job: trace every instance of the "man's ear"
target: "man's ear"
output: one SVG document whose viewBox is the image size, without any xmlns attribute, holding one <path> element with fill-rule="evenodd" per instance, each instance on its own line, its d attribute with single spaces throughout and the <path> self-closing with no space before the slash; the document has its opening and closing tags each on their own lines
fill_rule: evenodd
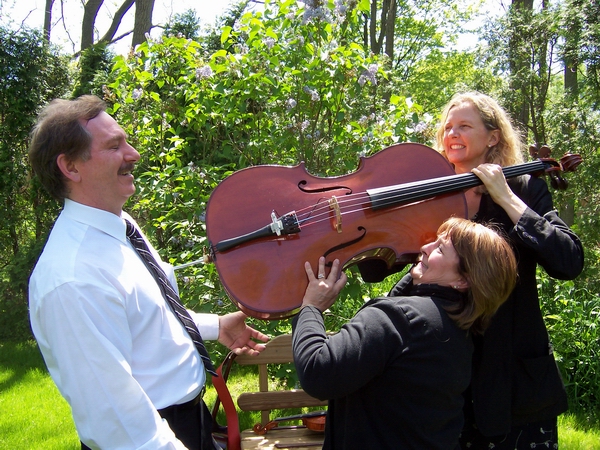
<svg viewBox="0 0 600 450">
<path fill-rule="evenodd" d="M 81 177 L 77 169 L 76 163 L 68 159 L 65 154 L 60 154 L 57 158 L 57 164 L 59 168 L 65 177 L 69 180 L 75 182 L 80 182 Z"/>
</svg>

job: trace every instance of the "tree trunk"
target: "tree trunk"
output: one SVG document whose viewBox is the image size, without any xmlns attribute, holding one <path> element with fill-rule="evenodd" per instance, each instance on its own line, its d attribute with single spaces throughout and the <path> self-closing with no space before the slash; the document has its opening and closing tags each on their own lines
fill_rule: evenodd
<svg viewBox="0 0 600 450">
<path fill-rule="evenodd" d="M 383 0 L 381 11 L 381 17 L 379 27 L 380 27 L 376 45 L 377 51 L 372 52 L 377 54 L 381 53 L 389 21 L 389 11 L 391 0 Z"/>
<path fill-rule="evenodd" d="M 551 62 L 553 51 L 553 44 L 551 44 L 552 37 L 546 31 L 545 25 L 540 29 L 536 21 L 537 32 L 533 52 L 534 57 L 531 66 L 531 72 L 535 75 L 530 83 L 528 90 L 531 100 L 530 112 L 532 129 L 536 143 L 544 144 L 547 143 L 547 136 L 545 124 L 544 112 L 546 108 L 547 96 L 552 76 L 552 71 L 549 62 L 549 54 Z M 542 2 L 542 8 L 547 9 L 546 2 Z"/>
<path fill-rule="evenodd" d="M 394 47 L 395 25 L 397 13 L 397 0 L 383 0 L 381 6 L 381 14 L 379 20 L 377 15 L 378 9 L 378 0 L 371 0 L 371 7 L 368 33 L 369 35 L 369 41 L 365 43 L 373 54 L 380 54 L 383 52 L 390 57 L 390 65 L 393 61 Z"/>
<path fill-rule="evenodd" d="M 377 32 L 377 0 L 371 0 L 371 14 L 369 24 L 369 42 L 367 46 L 375 54 L 379 53 L 379 50 L 377 46 L 377 40 L 376 36 Z"/>
<path fill-rule="evenodd" d="M 564 104 L 574 112 L 578 107 L 579 100 L 578 77 L 578 53 L 580 45 L 580 38 L 582 31 L 582 24 L 580 20 L 579 13 L 584 7 L 582 0 L 576 0 L 567 3 L 567 16 L 564 25 L 564 40 L 565 42 L 563 60 Z M 575 218 L 575 199 L 569 198 L 560 210 L 560 216 L 569 226 L 573 225 Z M 574 114 L 569 114 L 569 120 L 565 120 L 562 124 L 562 132 L 566 138 L 567 146 L 572 142 L 574 132 L 577 128 L 577 123 Z"/>
<path fill-rule="evenodd" d="M 578 52 L 580 45 L 580 38 L 582 31 L 582 26 L 579 16 L 579 12 L 584 8 L 581 0 L 575 0 L 568 3 L 567 16 L 564 25 L 564 40 L 565 40 L 563 61 L 564 65 L 564 88 L 567 101 L 574 102 L 578 99 L 578 76 L 577 72 L 578 68 Z"/>
<path fill-rule="evenodd" d="M 567 57 L 564 62 L 564 87 L 565 93 L 568 97 L 572 97 L 575 100 L 578 96 L 578 74 L 577 76 L 578 64 L 573 58 Z"/>
<path fill-rule="evenodd" d="M 561 206 L 559 216 L 569 227 L 573 226 L 575 218 L 574 201 L 571 199 Z"/>
<path fill-rule="evenodd" d="M 84 14 L 82 22 L 81 47 L 81 52 L 94 44 L 94 31 L 96 18 L 99 10 L 102 5 L 104 0 L 88 0 L 84 7 Z"/>
<path fill-rule="evenodd" d="M 509 40 L 509 62 L 511 78 L 510 79 L 511 90 L 516 93 L 520 94 L 515 100 L 512 113 L 515 119 L 523 125 L 529 124 L 529 107 L 526 83 L 522 83 L 522 74 L 530 71 L 526 58 L 523 54 L 523 37 L 520 32 L 521 27 L 518 25 L 525 14 L 531 14 L 533 9 L 533 0 L 513 0 L 511 7 L 511 19 L 513 23 L 511 26 L 512 34 Z"/>
<path fill-rule="evenodd" d="M 45 5 L 44 17 L 43 32 L 45 41 L 48 43 L 50 42 L 51 32 L 52 8 L 53 8 L 54 0 L 46 0 Z"/>
<path fill-rule="evenodd" d="M 109 28 L 103 37 L 99 41 L 108 43 L 112 43 L 116 32 L 124 16 L 135 2 L 135 0 L 125 0 L 124 2 L 116 12 Z"/>
<path fill-rule="evenodd" d="M 152 16 L 155 0 L 135 0 L 136 7 L 134 27 L 132 41 L 132 48 L 142 43 L 146 40 L 146 34 L 151 30 L 152 24 Z"/>
<path fill-rule="evenodd" d="M 395 31 L 395 27 L 397 12 L 397 5 L 396 0 L 391 0 L 388 5 L 389 5 L 388 18 L 386 25 L 385 34 L 385 53 L 389 57 L 390 65 L 394 60 L 394 49 Z"/>
</svg>

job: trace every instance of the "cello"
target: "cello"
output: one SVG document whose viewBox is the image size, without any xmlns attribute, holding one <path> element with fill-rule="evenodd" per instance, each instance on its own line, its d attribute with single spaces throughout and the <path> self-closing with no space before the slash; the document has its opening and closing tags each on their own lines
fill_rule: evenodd
<svg viewBox="0 0 600 450">
<path fill-rule="evenodd" d="M 422 144 L 402 143 L 393 145 L 369 157 L 361 157 L 357 170 L 351 174 L 327 178 L 319 178 L 307 172 L 304 163 L 292 167 L 272 165 L 255 166 L 239 170 L 223 180 L 212 193 L 207 204 L 206 221 L 209 250 L 208 259 L 214 263 L 224 288 L 237 307 L 251 317 L 265 319 L 278 319 L 292 316 L 299 308 L 308 283 L 303 263 L 325 256 L 327 269 L 338 258 L 343 269 L 366 261 L 378 263 L 382 273 L 394 273 L 407 264 L 414 263 L 422 246 L 434 240 L 439 226 L 450 216 L 466 218 L 468 212 L 463 190 L 483 184 L 473 173 L 456 174 L 448 161 L 436 151 Z M 573 171 L 581 161 L 579 155 L 566 154 L 559 163 L 547 157 L 502 169 L 507 178 L 529 173 L 550 173 L 555 187 L 566 188 L 566 182 L 558 174 L 563 171 Z"/>
</svg>

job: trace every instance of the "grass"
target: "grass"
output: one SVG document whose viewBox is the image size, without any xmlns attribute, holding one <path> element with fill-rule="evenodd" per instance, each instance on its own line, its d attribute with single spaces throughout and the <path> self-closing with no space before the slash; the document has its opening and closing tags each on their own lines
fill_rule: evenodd
<svg viewBox="0 0 600 450">
<path fill-rule="evenodd" d="M 576 414 L 567 413 L 560 416 L 558 421 L 559 429 L 559 441 L 561 449 L 574 450 L 595 450 L 600 449 L 600 423 L 588 420 L 584 413 Z"/>
<path fill-rule="evenodd" d="M 70 408 L 58 391 L 48 374 L 35 342 L 29 341 L 18 343 L 0 343 L 0 449 L 28 450 L 33 448 L 53 450 L 81 449 L 71 417 Z"/>
<path fill-rule="evenodd" d="M 0 342 L 0 450 L 28 450 L 33 448 L 44 450 L 79 450 L 80 446 L 72 420 L 69 406 L 61 396 L 49 376 L 35 342 Z M 583 414 L 569 414 L 559 417 L 560 450 L 600 450 L 600 423 L 596 420 L 591 420 Z M 255 389 L 256 377 L 249 368 L 237 368 L 228 381 L 234 398 L 242 392 Z M 260 420 L 259 413 L 240 414 L 240 429 L 250 428 Z M 216 397 L 214 389 L 210 385 L 205 396 L 206 403 L 211 407 Z M 275 411 L 275 416 L 283 416 L 293 413 L 290 411 Z M 217 420 L 222 424 L 226 423 L 221 410 Z"/>
</svg>

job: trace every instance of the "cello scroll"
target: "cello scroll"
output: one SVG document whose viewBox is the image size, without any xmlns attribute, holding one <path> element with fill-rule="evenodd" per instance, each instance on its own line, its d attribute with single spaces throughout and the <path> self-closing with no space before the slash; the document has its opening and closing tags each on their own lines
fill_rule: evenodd
<svg viewBox="0 0 600 450">
<path fill-rule="evenodd" d="M 582 163 L 582 157 L 578 154 L 566 153 L 558 162 L 550 158 L 551 150 L 549 146 L 545 145 L 534 144 L 529 147 L 530 156 L 537 158 L 549 164 L 545 171 L 548 175 L 550 179 L 550 183 L 553 188 L 559 190 L 564 190 L 568 188 L 568 182 L 561 174 L 565 172 L 575 171 L 578 165 Z"/>
</svg>

